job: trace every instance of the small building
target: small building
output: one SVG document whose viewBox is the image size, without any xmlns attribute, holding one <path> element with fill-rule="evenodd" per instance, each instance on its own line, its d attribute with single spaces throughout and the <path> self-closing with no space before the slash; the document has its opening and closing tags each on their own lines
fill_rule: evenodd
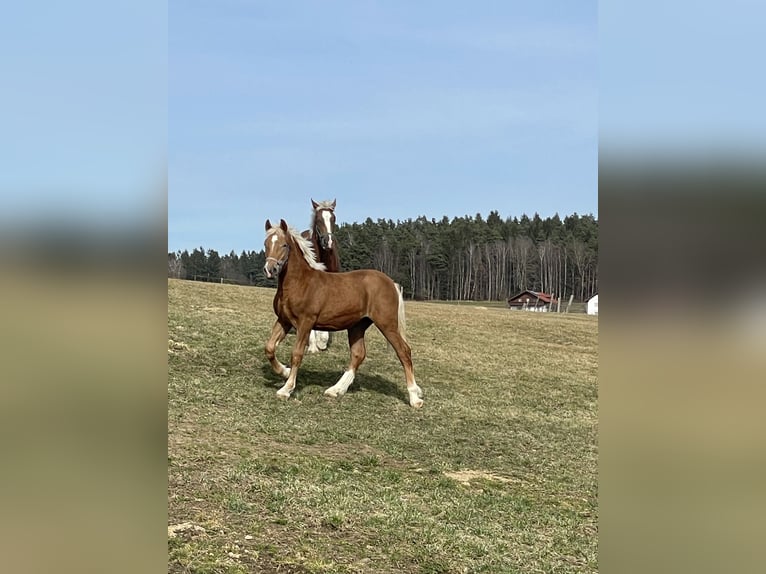
<svg viewBox="0 0 766 574">
<path fill-rule="evenodd" d="M 586 308 L 586 313 L 589 315 L 598 315 L 598 294 L 596 294 L 587 301 Z"/>
<path fill-rule="evenodd" d="M 510 309 L 516 309 L 543 312 L 551 311 L 553 306 L 559 301 L 549 294 L 530 290 L 526 290 L 506 300 Z"/>
</svg>

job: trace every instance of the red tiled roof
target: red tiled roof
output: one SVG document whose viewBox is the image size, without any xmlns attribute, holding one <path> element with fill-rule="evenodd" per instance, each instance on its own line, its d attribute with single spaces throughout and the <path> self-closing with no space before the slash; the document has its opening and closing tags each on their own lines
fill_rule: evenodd
<svg viewBox="0 0 766 574">
<path fill-rule="evenodd" d="M 514 300 L 520 297 L 526 293 L 531 294 L 535 298 L 545 303 L 557 303 L 558 300 L 554 298 L 551 294 L 529 290 L 521 292 L 514 296 L 509 298 L 508 301 Z"/>
</svg>

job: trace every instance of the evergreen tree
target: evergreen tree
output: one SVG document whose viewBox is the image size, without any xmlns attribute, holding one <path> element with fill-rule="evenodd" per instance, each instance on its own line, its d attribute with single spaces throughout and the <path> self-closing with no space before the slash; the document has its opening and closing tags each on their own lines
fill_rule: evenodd
<svg viewBox="0 0 766 574">
<path fill-rule="evenodd" d="M 598 291 L 598 220 L 592 215 L 571 214 L 561 219 L 559 214 L 544 219 L 536 212 L 531 218 L 525 214 L 502 219 L 498 211 L 492 210 L 485 220 L 481 215 L 434 219 L 422 216 L 402 221 L 368 218 L 362 223 L 344 223 L 338 226 L 337 235 L 342 255 L 341 264 L 344 271 L 366 268 L 380 269 L 401 284 L 407 297 L 447 300 L 502 300 L 524 289 L 544 291 L 565 299 L 571 293 L 579 300 L 586 300 Z M 265 258 L 263 250 L 229 254 L 221 257 L 214 249 L 206 251 L 201 247 L 194 250 L 168 254 L 169 276 L 175 268 L 180 278 L 233 282 L 259 286 L 275 287 L 274 281 L 266 279 L 263 273 Z"/>
</svg>

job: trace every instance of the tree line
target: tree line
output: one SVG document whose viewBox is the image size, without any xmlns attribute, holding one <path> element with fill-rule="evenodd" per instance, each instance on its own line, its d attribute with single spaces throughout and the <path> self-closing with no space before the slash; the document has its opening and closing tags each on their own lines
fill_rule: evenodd
<svg viewBox="0 0 766 574">
<path fill-rule="evenodd" d="M 503 300 L 526 289 L 548 293 L 564 299 L 573 294 L 575 300 L 584 301 L 598 292 L 598 221 L 594 216 L 573 214 L 562 219 L 557 215 L 543 219 L 538 214 L 502 219 L 495 210 L 484 219 L 481 214 L 437 220 L 421 217 L 399 221 L 367 218 L 363 223 L 340 224 L 336 230 L 342 270 L 373 268 L 384 272 L 401 285 L 407 298 L 437 300 Z M 186 250 L 168 253 L 168 277 L 274 287 L 274 281 L 265 278 L 263 272 L 265 257 L 263 250 L 221 255 L 214 250 L 198 247 L 190 253 Z"/>
</svg>

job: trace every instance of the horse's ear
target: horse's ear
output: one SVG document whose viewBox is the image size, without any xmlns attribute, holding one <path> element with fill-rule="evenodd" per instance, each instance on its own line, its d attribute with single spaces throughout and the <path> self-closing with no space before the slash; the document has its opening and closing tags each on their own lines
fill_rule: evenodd
<svg viewBox="0 0 766 574">
<path fill-rule="evenodd" d="M 334 199 L 331 205 L 331 208 L 334 210 L 336 206 L 336 199 Z"/>
<path fill-rule="evenodd" d="M 288 225 L 283 218 L 280 221 L 280 225 L 281 229 L 285 232 L 288 232 Z"/>
<path fill-rule="evenodd" d="M 265 223 L 265 230 L 268 232 L 272 227 L 272 226 L 269 219 L 267 219 Z"/>
<path fill-rule="evenodd" d="M 319 204 L 313 200 L 313 198 L 312 197 L 311 201 L 313 209 L 315 209 L 316 210 L 319 206 Z"/>
</svg>

